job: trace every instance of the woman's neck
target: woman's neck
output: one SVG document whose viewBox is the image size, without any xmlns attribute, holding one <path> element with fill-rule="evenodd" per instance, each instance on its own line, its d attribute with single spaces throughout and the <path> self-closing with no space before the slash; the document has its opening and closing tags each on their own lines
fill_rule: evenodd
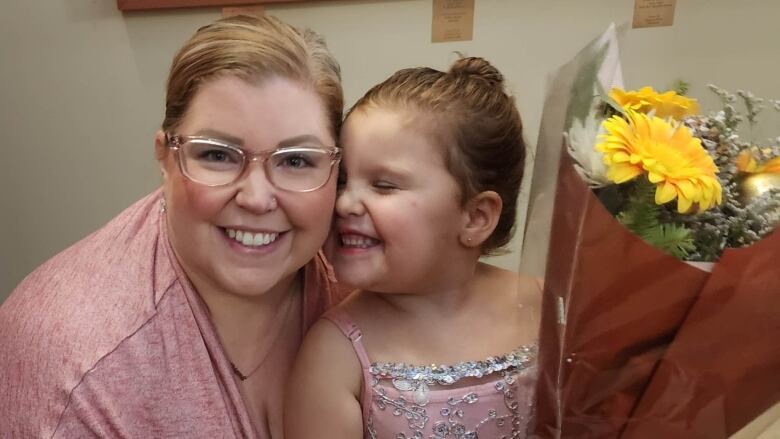
<svg viewBox="0 0 780 439">
<path fill-rule="evenodd" d="M 301 309 L 302 285 L 301 275 L 295 274 L 281 281 L 268 291 L 259 296 L 243 296 L 210 288 L 196 287 L 207 306 L 212 321 L 228 358 L 245 376 L 256 370 L 258 365 L 263 362 L 269 350 L 276 341 L 286 322 L 292 321 L 291 315 Z"/>
</svg>

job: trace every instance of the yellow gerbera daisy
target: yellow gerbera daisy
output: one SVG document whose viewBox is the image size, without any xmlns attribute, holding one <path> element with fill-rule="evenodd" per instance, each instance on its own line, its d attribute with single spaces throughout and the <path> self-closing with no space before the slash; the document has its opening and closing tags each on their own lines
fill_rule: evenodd
<svg viewBox="0 0 780 439">
<path fill-rule="evenodd" d="M 694 204 L 702 211 L 722 202 L 722 189 L 716 175 L 717 169 L 711 157 L 702 146 L 700 139 L 693 137 L 689 129 L 682 125 L 673 125 L 658 117 L 650 117 L 642 113 L 627 111 L 627 120 L 620 116 L 614 116 L 604 121 L 605 134 L 601 135 L 596 149 L 605 154 L 604 160 L 608 168 L 607 177 L 619 185 L 640 175 L 647 174 L 649 181 L 656 185 L 655 200 L 657 204 L 664 204 L 678 198 L 677 210 L 681 213 L 689 212 Z"/>
<path fill-rule="evenodd" d="M 743 150 L 738 156 L 736 160 L 736 166 L 739 171 L 753 174 L 762 173 L 780 173 L 780 157 L 774 158 L 762 164 L 759 164 L 754 154 L 747 150 Z"/>
<path fill-rule="evenodd" d="M 679 120 L 686 116 L 699 113 L 699 106 L 696 100 L 679 95 L 673 91 L 669 91 L 662 93 L 658 93 L 651 87 L 644 87 L 637 91 L 625 91 L 619 88 L 614 88 L 610 91 L 609 96 L 622 107 L 627 110 L 631 110 L 643 113 L 648 113 L 654 110 L 657 117 L 663 118 L 670 117 Z"/>
</svg>

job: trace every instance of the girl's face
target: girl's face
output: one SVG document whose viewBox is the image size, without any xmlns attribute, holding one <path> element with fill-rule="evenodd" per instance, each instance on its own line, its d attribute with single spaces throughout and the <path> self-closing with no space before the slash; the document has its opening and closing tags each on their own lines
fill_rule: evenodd
<svg viewBox="0 0 780 439">
<path fill-rule="evenodd" d="M 285 281 L 289 281 L 312 258 L 323 243 L 328 233 L 335 199 L 336 179 L 334 174 L 322 188 L 309 192 L 290 192 L 275 188 L 268 180 L 261 160 L 250 162 L 242 176 L 237 181 L 223 186 L 211 187 L 191 181 L 180 172 L 175 153 L 167 151 L 161 161 L 164 178 L 164 192 L 167 205 L 167 219 L 171 244 L 181 264 L 195 286 L 203 293 L 207 290 L 246 296 L 259 296 Z M 335 143 L 322 102 L 314 91 L 290 80 L 274 77 L 253 84 L 235 77 L 221 77 L 203 85 L 194 97 L 182 123 L 170 134 L 216 138 L 238 146 L 249 153 L 258 153 L 286 146 L 332 147 Z M 164 133 L 158 133 L 156 147 L 162 150 L 166 149 Z M 237 235 L 252 234 L 253 239 L 239 241 Z"/>
<path fill-rule="evenodd" d="M 342 145 L 344 149 L 334 224 L 329 244 L 332 262 L 340 281 L 355 287 L 378 292 L 413 292 L 433 287 L 453 269 L 447 262 L 452 252 L 461 250 L 458 236 L 467 218 L 461 206 L 459 186 L 446 168 L 441 146 L 434 143 L 413 120 L 419 115 L 375 108 L 354 111 L 345 122 L 342 132 Z"/>
</svg>

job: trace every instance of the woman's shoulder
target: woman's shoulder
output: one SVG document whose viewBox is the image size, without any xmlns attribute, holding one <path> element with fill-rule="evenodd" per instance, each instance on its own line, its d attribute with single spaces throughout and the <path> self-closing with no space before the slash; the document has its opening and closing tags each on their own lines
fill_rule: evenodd
<svg viewBox="0 0 780 439">
<path fill-rule="evenodd" d="M 0 307 L 0 370 L 14 370 L 14 379 L 28 384 L 24 387 L 30 392 L 39 391 L 43 394 L 57 390 L 68 391 L 76 386 L 83 375 L 149 320 L 157 311 L 157 293 L 173 285 L 173 269 L 165 266 L 166 255 L 159 236 L 159 193 L 155 192 L 135 203 L 98 230 L 47 261 L 26 277 Z M 43 409 L 36 406 L 29 410 Z"/>
<path fill-rule="evenodd" d="M 159 193 L 155 192 L 133 204 L 100 228 L 46 261 L 27 276 L 17 287 L 7 301 L 11 303 L 30 295 L 29 299 L 40 304 L 61 295 L 66 302 L 81 305 L 101 299 L 106 296 L 119 295 L 128 284 L 141 284 L 151 276 L 155 259 L 158 255 L 159 221 Z"/>
<path fill-rule="evenodd" d="M 33 349 L 40 344 L 44 356 L 47 349 L 56 350 L 58 346 L 80 345 L 90 350 L 97 338 L 110 338 L 118 332 L 126 332 L 155 311 L 156 300 L 155 289 L 164 289 L 171 284 L 173 270 L 164 266 L 165 256 L 158 242 L 158 230 L 159 214 L 154 216 L 154 209 L 159 209 L 159 194 L 155 192 L 132 205 L 104 226 L 41 265 L 24 279 L 0 307 L 0 344 L 6 352 L 18 343 L 20 349 Z"/>
</svg>

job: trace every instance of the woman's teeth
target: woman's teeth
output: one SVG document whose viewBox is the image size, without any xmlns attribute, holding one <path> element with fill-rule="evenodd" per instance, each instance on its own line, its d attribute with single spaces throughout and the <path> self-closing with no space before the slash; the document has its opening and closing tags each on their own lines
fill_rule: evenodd
<svg viewBox="0 0 780 439">
<path fill-rule="evenodd" d="M 367 248 L 375 245 L 379 243 L 379 241 L 375 239 L 363 236 L 355 235 L 341 235 L 341 242 L 343 247 Z"/>
<path fill-rule="evenodd" d="M 280 233 L 255 233 L 233 229 L 225 229 L 228 236 L 238 242 L 246 246 L 260 246 L 267 245 L 276 240 L 279 234 Z"/>
</svg>

